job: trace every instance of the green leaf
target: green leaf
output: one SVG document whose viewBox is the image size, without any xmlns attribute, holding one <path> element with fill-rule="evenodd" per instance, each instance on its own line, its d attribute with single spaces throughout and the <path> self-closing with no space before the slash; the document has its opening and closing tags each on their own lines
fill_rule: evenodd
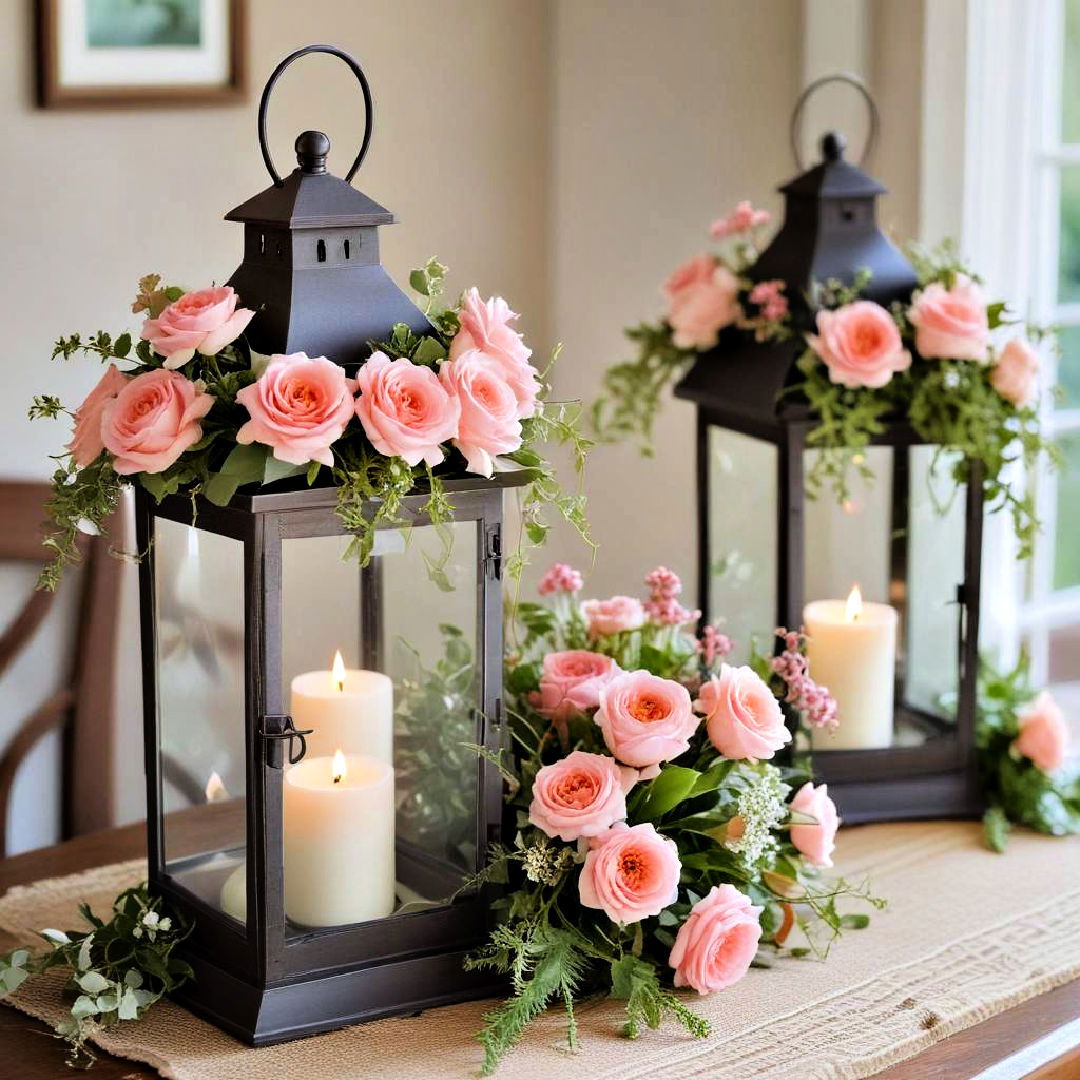
<svg viewBox="0 0 1080 1080">
<path fill-rule="evenodd" d="M 1006 849 L 1010 825 L 1006 816 L 1000 807 L 995 806 L 988 808 L 982 819 L 983 837 L 988 847 L 994 852 L 1003 853 Z"/>
<path fill-rule="evenodd" d="M 639 815 L 646 821 L 654 821 L 673 809 L 688 797 L 702 776 L 698 771 L 668 764 L 662 767 L 661 773 L 649 783 L 646 797 Z"/>
<path fill-rule="evenodd" d="M 117 1012 L 119 1020 L 133 1020 L 138 1018 L 139 1007 L 137 998 L 133 989 L 129 987 L 124 992 L 119 1001 L 117 1008 Z"/>
<path fill-rule="evenodd" d="M 268 484 L 294 476 L 307 473 L 307 464 L 299 465 L 281 461 L 272 454 L 267 454 L 262 479 L 262 484 Z"/>
<path fill-rule="evenodd" d="M 434 368 L 439 360 L 444 360 L 447 356 L 447 351 L 438 339 L 432 336 L 424 336 L 412 355 L 412 362 Z"/>
<path fill-rule="evenodd" d="M 320 462 L 316 461 L 312 461 L 307 465 L 306 479 L 309 486 L 313 485 L 318 476 L 322 466 Z"/>
<path fill-rule="evenodd" d="M 413 290 L 421 295 L 425 296 L 429 296 L 429 288 L 428 277 L 426 273 L 423 269 L 413 269 L 409 275 L 409 282 L 410 286 Z"/>
<path fill-rule="evenodd" d="M 862 929 L 868 926 L 870 922 L 870 916 L 864 913 L 850 913 L 842 916 L 840 920 L 840 926 L 845 929 Z"/>
<path fill-rule="evenodd" d="M 91 965 L 91 951 L 93 943 L 94 934 L 88 934 L 83 940 L 77 953 L 76 964 L 78 970 L 85 971 L 89 969 Z"/>
<path fill-rule="evenodd" d="M 219 506 L 226 506 L 231 500 L 239 486 L 239 482 L 237 477 L 222 473 L 211 473 L 202 489 L 202 494 L 213 504 Z"/>
<path fill-rule="evenodd" d="M 99 994 L 111 985 L 110 981 L 102 976 L 98 971 L 90 970 L 79 976 L 76 979 L 77 984 L 86 992 L 92 994 Z"/>
<path fill-rule="evenodd" d="M 85 995 L 79 995 L 71 1008 L 71 1014 L 75 1019 L 79 1019 L 97 1014 L 99 1010 L 97 1003 L 93 998 Z"/>
<path fill-rule="evenodd" d="M 132 339 L 130 333 L 122 333 L 113 344 L 113 352 L 116 357 L 121 358 L 125 358 L 129 355 L 132 344 Z"/>
</svg>

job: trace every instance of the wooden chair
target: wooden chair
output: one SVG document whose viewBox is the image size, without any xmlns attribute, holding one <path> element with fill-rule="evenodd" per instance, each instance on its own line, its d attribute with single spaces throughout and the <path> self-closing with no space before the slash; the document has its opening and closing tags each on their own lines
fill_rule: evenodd
<svg viewBox="0 0 1080 1080">
<path fill-rule="evenodd" d="M 121 562 L 109 553 L 107 539 L 86 537 L 82 544 L 83 564 L 60 588 L 79 587 L 78 626 L 66 683 L 22 722 L 0 754 L 0 859 L 6 854 L 7 828 L 12 788 L 19 766 L 46 733 L 59 730 L 62 734 L 61 815 L 62 839 L 113 825 L 113 751 L 115 735 L 114 681 Z M 0 564 L 27 563 L 40 567 L 50 555 L 42 545 L 44 505 L 50 491 L 47 484 L 28 482 L 0 482 Z M 30 641 L 53 605 L 53 593 L 34 591 L 0 637 L 0 678 Z"/>
</svg>

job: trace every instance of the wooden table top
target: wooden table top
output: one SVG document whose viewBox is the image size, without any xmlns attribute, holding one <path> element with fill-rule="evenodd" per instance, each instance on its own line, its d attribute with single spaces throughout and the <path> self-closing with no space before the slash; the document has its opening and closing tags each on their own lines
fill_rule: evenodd
<svg viewBox="0 0 1080 1080">
<path fill-rule="evenodd" d="M 1080 980 L 1076 980 L 950 1037 L 917 1056 L 877 1074 L 875 1080 L 977 1080 L 980 1073 L 1050 1035 L 1080 1017 Z M 145 828 L 140 824 L 86 835 L 66 843 L 0 860 L 0 895 L 11 886 L 127 860 L 145 854 Z M 0 1072 L 5 1080 L 59 1080 L 73 1076 L 64 1063 L 64 1052 L 44 1025 L 7 1006 L 0 1006 Z M 1033 1062 L 1023 1071 L 1009 1074 L 1009 1080 L 1077 1080 L 1080 1076 L 1080 1039 L 1049 1062 Z M 102 1054 L 90 1074 L 91 1080 L 158 1080 L 158 1073 L 147 1066 Z"/>
</svg>

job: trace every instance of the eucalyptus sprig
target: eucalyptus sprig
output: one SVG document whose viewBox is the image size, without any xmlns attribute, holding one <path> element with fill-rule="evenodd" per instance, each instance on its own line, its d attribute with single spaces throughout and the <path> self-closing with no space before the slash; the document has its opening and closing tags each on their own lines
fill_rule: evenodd
<svg viewBox="0 0 1080 1080">
<path fill-rule="evenodd" d="M 124 891 L 114 901 L 111 917 L 106 921 L 96 916 L 86 903 L 78 907 L 86 929 L 65 931 L 47 928 L 39 934 L 49 948 L 41 953 L 22 946 L 0 958 L 0 993 L 7 995 L 18 989 L 26 979 L 54 968 L 68 971 L 65 991 L 71 1002 L 69 1017 L 57 1025 L 55 1034 L 69 1045 L 69 1065 L 87 1069 L 96 1059 L 90 1041 L 98 1030 L 123 1022 L 140 1020 L 155 1002 L 193 976 L 189 964 L 173 955 L 176 945 L 187 936 L 191 928 L 176 916 L 166 913 L 160 900 L 150 896 L 144 884 Z"/>
</svg>

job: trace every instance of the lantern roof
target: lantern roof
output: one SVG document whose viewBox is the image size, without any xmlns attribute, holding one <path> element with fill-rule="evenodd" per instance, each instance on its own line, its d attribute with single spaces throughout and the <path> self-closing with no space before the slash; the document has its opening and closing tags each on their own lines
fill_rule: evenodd
<svg viewBox="0 0 1080 1080">
<path fill-rule="evenodd" d="M 291 229 L 372 226 L 395 223 L 391 212 L 344 180 L 329 173 L 325 164 L 331 142 L 323 132 L 305 131 L 298 136 L 295 143 L 298 165 L 288 176 L 231 210 L 224 219 L 248 223 L 285 226 Z"/>
<path fill-rule="evenodd" d="M 822 199 L 845 199 L 875 196 L 886 193 L 887 189 L 859 167 L 845 160 L 846 139 L 840 133 L 830 132 L 822 138 L 820 146 L 822 157 L 821 162 L 777 189 L 786 196 L 809 196 Z"/>
</svg>

